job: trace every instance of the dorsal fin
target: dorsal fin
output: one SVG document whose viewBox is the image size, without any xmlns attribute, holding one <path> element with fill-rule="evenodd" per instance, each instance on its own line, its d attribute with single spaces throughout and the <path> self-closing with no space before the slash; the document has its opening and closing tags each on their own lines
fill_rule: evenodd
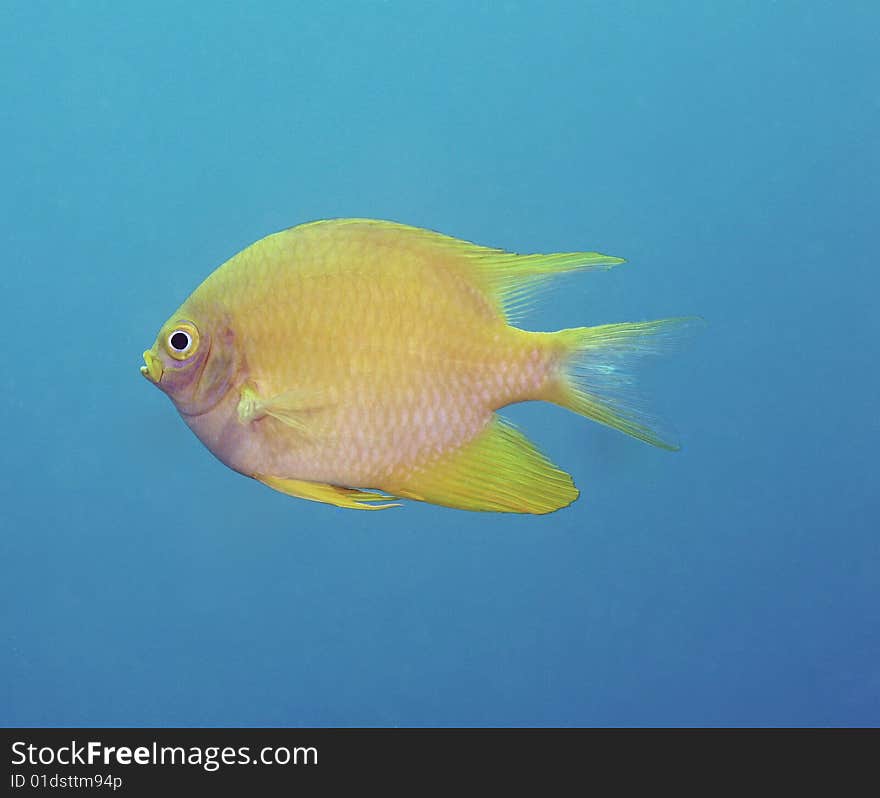
<svg viewBox="0 0 880 798">
<path fill-rule="evenodd" d="M 625 260 L 595 252 L 580 252 L 537 254 L 519 254 L 480 245 L 430 230 L 388 221 L 368 219 L 338 219 L 316 222 L 304 226 L 333 225 L 358 227 L 391 237 L 392 242 L 402 247 L 423 247 L 448 256 L 450 265 L 458 267 L 461 275 L 480 291 L 509 323 L 527 310 L 541 286 L 555 275 L 580 270 L 607 270 Z"/>
</svg>

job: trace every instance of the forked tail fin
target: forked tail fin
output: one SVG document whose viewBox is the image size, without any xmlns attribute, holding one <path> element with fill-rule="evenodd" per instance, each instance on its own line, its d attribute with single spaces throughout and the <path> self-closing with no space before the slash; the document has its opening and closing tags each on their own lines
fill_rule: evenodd
<svg viewBox="0 0 880 798">
<path fill-rule="evenodd" d="M 554 334 L 563 350 L 558 379 L 548 399 L 575 412 L 656 446 L 670 450 L 678 450 L 674 432 L 663 428 L 661 421 L 647 410 L 637 388 L 633 361 L 640 357 L 665 352 L 686 331 L 702 321 L 697 317 L 679 317 L 646 322 L 612 324 L 593 327 L 566 329 Z"/>
</svg>

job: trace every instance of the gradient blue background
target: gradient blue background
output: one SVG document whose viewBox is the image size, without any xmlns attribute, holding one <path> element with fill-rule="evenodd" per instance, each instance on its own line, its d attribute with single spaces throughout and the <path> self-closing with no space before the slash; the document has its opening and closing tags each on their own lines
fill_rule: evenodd
<svg viewBox="0 0 880 798">
<path fill-rule="evenodd" d="M 880 545 L 878 541 L 878 175 L 880 8 L 875 2 L 638 2 L 77 3 L 5 2 L 0 39 L 4 357 L 0 377 L 2 402 L 0 583 L 0 722 L 4 725 L 819 725 L 880 723 Z M 389 218 L 520 251 L 596 248 L 630 261 L 612 273 L 569 278 L 528 322 L 537 329 L 695 313 L 709 323 L 684 349 L 650 369 L 651 392 L 681 433 L 683 452 L 661 452 L 551 406 L 519 406 L 506 413 L 579 483 L 584 496 L 570 509 L 543 518 L 472 514 L 414 504 L 390 513 L 355 513 L 290 499 L 225 469 L 190 434 L 167 399 L 139 377 L 140 354 L 169 313 L 221 261 L 268 232 L 309 220 L 346 214 Z"/>
</svg>

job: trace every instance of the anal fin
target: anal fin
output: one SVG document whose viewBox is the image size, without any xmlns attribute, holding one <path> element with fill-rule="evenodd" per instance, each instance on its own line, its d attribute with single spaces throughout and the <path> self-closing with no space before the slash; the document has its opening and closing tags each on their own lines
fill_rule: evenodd
<svg viewBox="0 0 880 798">
<path fill-rule="evenodd" d="M 375 503 L 392 501 L 395 497 L 380 493 L 375 493 L 323 483 L 277 477 L 266 475 L 255 474 L 254 478 L 271 488 L 287 495 L 349 509 L 372 510 L 380 510 L 401 506 L 396 503 L 375 504 Z"/>
<path fill-rule="evenodd" d="M 495 415 L 492 421 L 478 437 L 463 447 L 446 455 L 408 478 L 402 488 L 394 490 L 399 496 L 467 510 L 543 514 L 555 511 L 572 503 L 580 495 L 570 476 L 551 463 L 520 431 Z"/>
</svg>

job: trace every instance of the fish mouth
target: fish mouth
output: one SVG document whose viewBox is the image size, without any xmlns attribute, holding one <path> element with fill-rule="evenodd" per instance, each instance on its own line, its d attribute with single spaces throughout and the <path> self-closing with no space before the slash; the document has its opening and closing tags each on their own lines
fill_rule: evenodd
<svg viewBox="0 0 880 798">
<path fill-rule="evenodd" d="M 141 374 L 150 381 L 155 384 L 159 383 L 164 372 L 164 368 L 160 358 L 153 354 L 151 350 L 147 350 L 142 353 L 145 365 L 140 367 Z"/>
</svg>

